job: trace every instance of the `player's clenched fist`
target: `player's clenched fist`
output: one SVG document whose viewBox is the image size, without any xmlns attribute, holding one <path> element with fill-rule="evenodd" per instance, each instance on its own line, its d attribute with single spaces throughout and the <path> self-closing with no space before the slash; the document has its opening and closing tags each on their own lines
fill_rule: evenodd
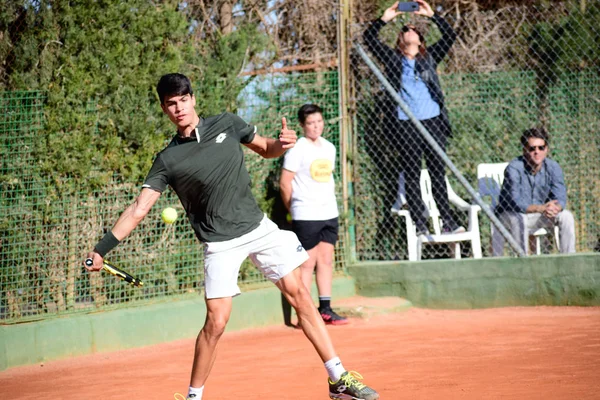
<svg viewBox="0 0 600 400">
<path fill-rule="evenodd" d="M 287 128 L 287 122 L 285 116 L 282 119 L 282 128 L 279 135 L 279 139 L 284 149 L 288 149 L 294 147 L 297 139 L 296 132 Z"/>
<path fill-rule="evenodd" d="M 98 253 L 94 252 L 89 252 L 86 259 L 83 263 L 84 266 L 88 271 L 93 272 L 99 271 L 102 269 L 103 263 L 103 259 Z"/>
</svg>

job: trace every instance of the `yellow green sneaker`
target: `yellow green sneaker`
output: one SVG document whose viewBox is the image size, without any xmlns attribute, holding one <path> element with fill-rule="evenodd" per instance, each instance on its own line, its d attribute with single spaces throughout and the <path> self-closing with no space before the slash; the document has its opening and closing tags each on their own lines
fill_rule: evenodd
<svg viewBox="0 0 600 400">
<path fill-rule="evenodd" d="M 200 398 L 195 394 L 190 394 L 186 397 L 179 393 L 175 393 L 174 396 L 174 400 L 193 400 L 197 398 Z"/>
<path fill-rule="evenodd" d="M 333 382 L 329 378 L 329 395 L 330 399 L 357 400 L 374 400 L 379 399 L 379 394 L 374 390 L 361 382 L 363 378 L 360 374 L 354 371 L 345 371 L 337 382 Z"/>
</svg>

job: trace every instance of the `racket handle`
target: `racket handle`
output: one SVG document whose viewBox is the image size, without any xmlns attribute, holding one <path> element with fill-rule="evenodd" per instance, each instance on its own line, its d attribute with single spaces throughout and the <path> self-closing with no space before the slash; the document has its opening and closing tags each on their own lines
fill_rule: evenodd
<svg viewBox="0 0 600 400">
<path fill-rule="evenodd" d="M 108 272 L 135 286 L 143 286 L 143 282 L 124 271 L 105 261 L 103 263 L 103 269 Z M 85 265 L 89 267 L 93 266 L 93 261 L 90 257 L 85 260 Z"/>
</svg>

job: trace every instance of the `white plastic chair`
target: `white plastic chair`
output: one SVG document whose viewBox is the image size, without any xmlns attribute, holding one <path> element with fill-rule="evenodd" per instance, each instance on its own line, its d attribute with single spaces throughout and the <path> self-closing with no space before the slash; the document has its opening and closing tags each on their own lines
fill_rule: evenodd
<svg viewBox="0 0 600 400">
<path fill-rule="evenodd" d="M 399 179 L 397 200 L 391 210 L 392 213 L 405 218 L 406 226 L 408 254 L 409 261 L 417 261 L 421 259 L 423 243 L 447 243 L 453 246 L 454 258 L 461 259 L 461 249 L 460 242 L 470 241 L 474 258 L 482 258 L 481 243 L 478 218 L 478 213 L 481 208 L 477 205 L 471 205 L 459 197 L 452 188 L 447 178 L 446 179 L 449 201 L 459 209 L 468 213 L 468 227 L 466 232 L 451 234 L 441 234 L 442 228 L 442 224 L 439 211 L 435 202 L 431 188 L 431 179 L 427 169 L 422 169 L 420 177 L 420 181 L 421 195 L 427 209 L 428 216 L 432 221 L 434 233 L 429 235 L 423 235 L 417 236 L 415 223 L 408 210 L 402 209 L 402 207 L 406 202 L 406 195 L 405 184 L 403 174 L 400 174 Z"/>
<path fill-rule="evenodd" d="M 477 166 L 478 192 L 482 199 L 489 197 L 491 201 L 490 209 L 494 210 L 497 205 L 504 178 L 504 172 L 508 164 L 507 161 L 503 163 L 482 163 Z M 497 229 L 491 223 L 492 247 L 493 256 L 503 256 L 504 248 L 505 239 Z M 532 236 L 535 240 L 536 254 L 541 255 L 541 238 L 550 234 L 545 228 L 541 228 L 534 231 L 530 231 L 528 236 Z M 559 228 L 555 225 L 553 234 L 557 248 L 559 248 Z M 526 243 L 526 253 L 529 254 L 529 243 Z M 524 214 L 523 218 L 526 218 Z"/>
</svg>

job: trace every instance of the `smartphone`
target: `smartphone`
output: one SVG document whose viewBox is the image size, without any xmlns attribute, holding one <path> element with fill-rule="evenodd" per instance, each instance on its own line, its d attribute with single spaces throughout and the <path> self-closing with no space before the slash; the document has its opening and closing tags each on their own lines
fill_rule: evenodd
<svg viewBox="0 0 600 400">
<path fill-rule="evenodd" d="M 397 10 L 401 12 L 414 12 L 419 10 L 419 4 L 416 2 L 400 2 L 398 5 Z"/>
</svg>

